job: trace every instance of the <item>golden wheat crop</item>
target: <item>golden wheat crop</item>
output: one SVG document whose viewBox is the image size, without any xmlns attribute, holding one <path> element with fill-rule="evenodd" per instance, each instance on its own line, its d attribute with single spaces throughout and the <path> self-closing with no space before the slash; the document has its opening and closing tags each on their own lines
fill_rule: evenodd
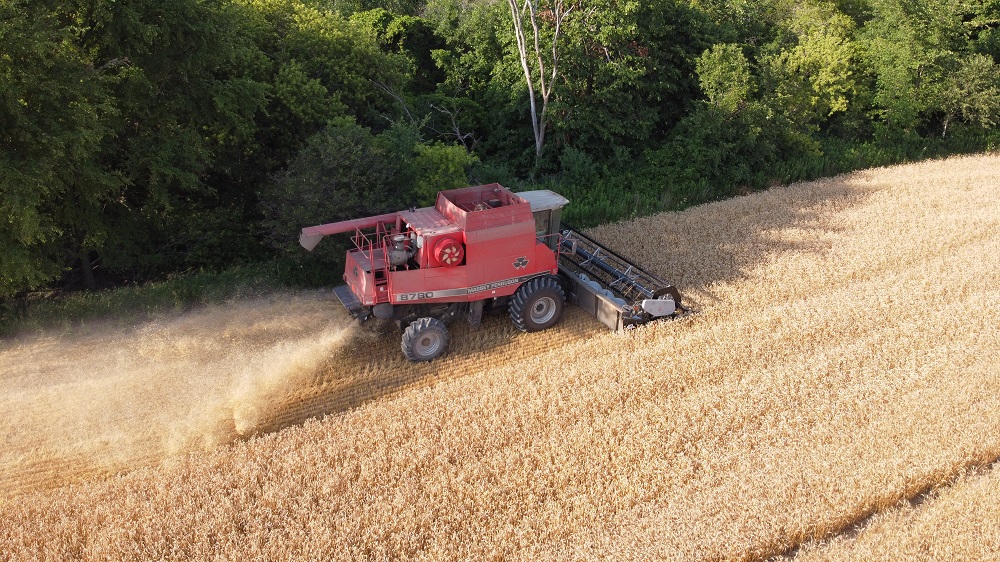
<svg viewBox="0 0 1000 562">
<path fill-rule="evenodd" d="M 994 464 L 987 469 L 974 471 L 914 502 L 905 501 L 895 508 L 874 516 L 855 532 L 820 543 L 806 545 L 798 554 L 799 562 L 838 561 L 904 560 L 911 561 L 936 560 L 995 560 L 1000 552 L 1000 467 Z"/>
<path fill-rule="evenodd" d="M 762 559 L 852 531 L 858 522 L 892 521 L 899 501 L 920 496 L 1000 457 L 998 317 L 1000 307 L 1000 156 L 977 156 L 862 172 L 595 229 L 590 233 L 680 287 L 696 314 L 617 335 L 573 308 L 556 330 L 520 335 L 501 317 L 488 319 L 480 329 L 456 328 L 448 356 L 420 366 L 399 359 L 397 334 L 342 329 L 345 316 L 323 296 L 306 295 L 238 305 L 171 320 L 89 345 L 123 350 L 122 364 L 165 371 L 166 376 L 104 377 L 105 349 L 86 368 L 52 367 L 64 340 L 75 346 L 96 335 L 13 342 L 0 349 L 1 406 L 31 411 L 6 423 L 0 511 L 0 559 L 392 559 L 397 560 Z M 100 382 L 102 394 L 137 385 L 125 413 L 79 419 L 58 410 L 71 407 L 58 394 L 68 388 L 73 402 L 95 401 L 103 412 L 122 403 L 85 392 L 86 386 L 47 381 L 49 377 Z M 101 474 L 141 467 L 103 480 L 79 468 L 94 458 L 115 458 L 108 427 L 154 452 L 121 457 Z M 928 522 L 957 510 L 994 518 L 959 495 Z M 162 445 L 165 426 L 194 417 L 170 448 Z M 30 474 L 51 460 L 73 485 Z M 254 325 L 283 324 L 278 335 L 254 340 Z M 147 386 L 167 404 L 162 408 L 141 402 Z M 187 380 L 203 370 L 210 382 L 185 391 Z M 142 356 L 149 340 L 163 340 L 162 350 Z M 823 546 L 807 546 L 801 556 L 823 556 Z M 171 342 L 190 336 L 193 355 Z M 227 348 L 224 330 L 237 334 L 236 350 Z M 264 392 L 233 392 L 257 381 Z M 852 536 L 833 539 L 854 549 Z M 981 486 L 998 499 L 996 485 Z M 243 436 L 227 446 L 210 445 Z"/>
</svg>

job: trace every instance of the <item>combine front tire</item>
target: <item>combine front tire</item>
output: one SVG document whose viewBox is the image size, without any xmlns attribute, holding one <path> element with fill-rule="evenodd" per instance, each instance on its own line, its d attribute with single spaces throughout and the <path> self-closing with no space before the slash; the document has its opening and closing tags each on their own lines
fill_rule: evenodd
<svg viewBox="0 0 1000 562">
<path fill-rule="evenodd" d="M 410 361 L 429 361 L 441 355 L 447 349 L 448 341 L 448 334 L 446 326 L 442 321 L 435 318 L 425 317 L 411 322 L 402 335 L 401 347 L 404 354 Z"/>
<path fill-rule="evenodd" d="M 557 323 L 560 318 L 565 300 L 565 294 L 558 281 L 550 277 L 539 277 L 531 280 L 523 284 L 510 299 L 509 312 L 514 325 L 520 330 L 526 332 L 533 332 L 546 329 Z"/>
</svg>

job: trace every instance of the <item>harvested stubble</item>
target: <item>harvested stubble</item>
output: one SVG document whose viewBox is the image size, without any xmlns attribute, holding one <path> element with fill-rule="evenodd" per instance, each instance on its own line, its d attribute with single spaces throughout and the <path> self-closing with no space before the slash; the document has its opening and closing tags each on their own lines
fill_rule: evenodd
<svg viewBox="0 0 1000 562">
<path fill-rule="evenodd" d="M 698 313 L 681 321 L 654 324 L 623 335 L 602 331 L 577 310 L 560 330 L 547 334 L 516 335 L 500 318 L 477 332 L 461 331 L 448 358 L 421 367 L 404 364 L 386 353 L 398 340 L 356 334 L 301 384 L 303 397 L 285 400 L 286 410 L 338 412 L 331 416 L 108 480 L 26 494 L 0 507 L 0 558 L 495 559 L 758 559 L 788 551 L 806 541 L 848 530 L 857 522 L 1000 456 L 1000 429 L 997 316 L 1000 308 L 1000 156 L 980 156 L 863 172 L 597 229 L 592 233 L 681 287 Z"/>
<path fill-rule="evenodd" d="M 193 449 L 209 450 L 221 444 L 302 423 L 306 419 L 345 410 L 384 395 L 434 382 L 435 364 L 411 365 L 400 356 L 398 333 L 382 325 L 381 333 L 346 329 L 353 324 L 330 293 L 304 293 L 213 307 L 148 323 L 135 330 L 104 330 L 90 326 L 68 335 L 39 337 L 15 342 L 0 348 L 0 409 L 8 413 L 0 422 L 4 447 L 0 452 L 0 503 L 16 494 L 109 475 L 162 461 Z M 460 325 L 455 328 L 451 371 L 475 370 L 482 361 L 507 361 L 530 353 L 539 342 L 579 338 L 599 331 L 580 310 L 572 310 L 561 325 L 533 340 L 514 341 L 514 331 L 499 318 L 484 318 L 484 330 L 472 331 Z"/>
</svg>

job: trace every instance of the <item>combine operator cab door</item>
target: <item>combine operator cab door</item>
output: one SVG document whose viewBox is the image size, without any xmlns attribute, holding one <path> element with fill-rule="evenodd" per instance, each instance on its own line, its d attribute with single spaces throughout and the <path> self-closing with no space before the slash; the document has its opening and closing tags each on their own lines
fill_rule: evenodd
<svg viewBox="0 0 1000 562">
<path fill-rule="evenodd" d="M 561 215 L 562 208 L 570 201 L 560 195 L 549 190 L 539 190 L 535 191 L 521 192 L 517 194 L 530 204 L 535 223 L 536 237 L 547 245 L 554 251 L 558 252 Z"/>
</svg>

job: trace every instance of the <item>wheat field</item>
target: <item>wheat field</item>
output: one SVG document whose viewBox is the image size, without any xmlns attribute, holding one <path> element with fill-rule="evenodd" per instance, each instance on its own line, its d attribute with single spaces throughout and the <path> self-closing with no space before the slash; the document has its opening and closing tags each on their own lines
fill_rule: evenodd
<svg viewBox="0 0 1000 562">
<path fill-rule="evenodd" d="M 92 327 L 0 343 L 0 436 L 0 560 L 690 560 L 987 558 L 997 553 L 999 536 L 1000 380 L 1000 155 L 982 155 L 866 171 L 594 229 L 588 233 L 679 286 L 694 314 L 617 335 L 573 307 L 554 330 L 521 335 L 502 317 L 487 318 L 478 330 L 455 326 L 449 355 L 425 365 L 408 364 L 399 355 L 398 333 L 355 328 L 326 292 L 281 295 L 172 316 L 125 331 Z"/>
<path fill-rule="evenodd" d="M 911 560 L 993 560 L 1000 553 L 1000 467 L 995 464 L 975 470 L 915 501 L 907 501 L 894 508 L 875 515 L 858 530 L 823 542 L 805 545 L 796 555 L 800 562 L 830 561 Z"/>
</svg>

